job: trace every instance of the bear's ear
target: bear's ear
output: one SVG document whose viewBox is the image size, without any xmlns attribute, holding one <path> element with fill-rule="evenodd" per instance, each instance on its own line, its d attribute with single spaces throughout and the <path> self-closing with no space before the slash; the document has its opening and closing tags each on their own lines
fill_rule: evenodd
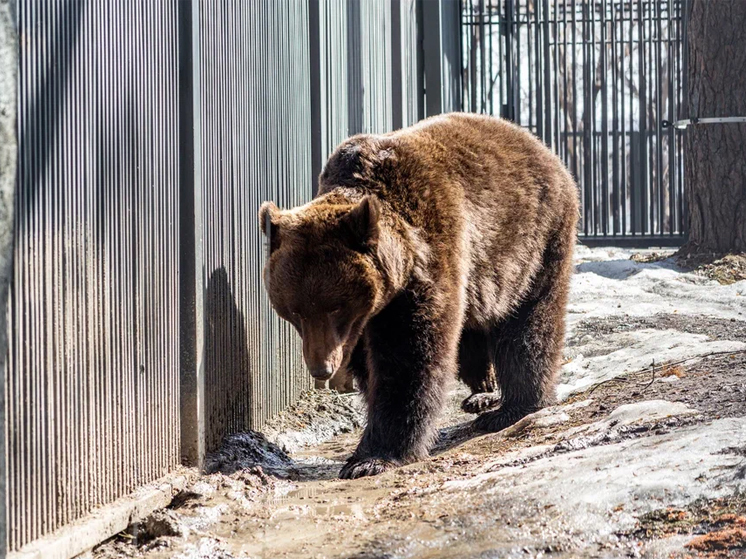
<svg viewBox="0 0 746 559">
<path fill-rule="evenodd" d="M 346 238 L 349 246 L 355 250 L 362 251 L 372 250 L 378 242 L 379 234 L 380 202 L 375 196 L 369 195 L 364 197 L 362 201 L 353 207 L 341 220 L 343 234 Z"/>
<path fill-rule="evenodd" d="M 280 238 L 279 215 L 280 211 L 273 202 L 267 201 L 262 204 L 259 211 L 259 219 L 261 230 L 267 238 L 270 250 L 270 254 L 280 246 Z"/>
</svg>

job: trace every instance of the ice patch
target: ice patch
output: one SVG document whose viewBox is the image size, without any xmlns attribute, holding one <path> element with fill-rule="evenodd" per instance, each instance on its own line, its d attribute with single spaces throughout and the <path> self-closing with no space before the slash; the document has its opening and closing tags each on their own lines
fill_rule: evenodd
<svg viewBox="0 0 746 559">
<path fill-rule="evenodd" d="M 507 467 L 478 475 L 470 479 L 445 482 L 442 487 L 445 492 L 478 490 L 480 495 L 495 494 L 502 500 L 530 500 L 540 498 L 542 503 L 553 506 L 553 518 L 578 532 L 606 535 L 634 527 L 635 515 L 670 506 L 683 506 L 698 498 L 718 498 L 746 489 L 746 482 L 738 473 L 744 465 L 744 458 L 726 450 L 746 446 L 746 418 L 732 418 L 678 430 L 668 434 L 639 438 L 539 459 L 524 465 Z M 623 405 L 619 410 L 618 418 L 640 417 L 641 407 L 634 410 Z M 654 415 L 671 404 L 654 403 L 648 406 L 647 413 Z"/>
<path fill-rule="evenodd" d="M 682 403 L 662 400 L 649 400 L 646 401 L 623 405 L 615 409 L 606 419 L 571 429 L 566 432 L 565 437 L 568 438 L 580 434 L 606 433 L 612 430 L 640 423 L 652 422 L 672 417 L 677 417 L 696 414 L 697 411 Z"/>
<path fill-rule="evenodd" d="M 651 367 L 653 361 L 657 365 L 723 351 L 737 351 L 746 349 L 746 343 L 735 341 L 711 340 L 707 335 L 685 333 L 675 330 L 642 329 L 637 331 L 616 333 L 607 337 L 613 340 L 613 347 L 620 348 L 605 354 L 586 357 L 583 354 L 585 346 L 575 346 L 574 350 L 580 352 L 573 360 L 563 366 L 561 374 L 561 381 L 557 389 L 559 399 L 563 400 L 600 382 Z M 599 337 L 585 345 L 596 348 L 604 345 L 604 341 Z"/>
<path fill-rule="evenodd" d="M 609 416 L 607 421 L 610 425 L 615 426 L 629 425 L 639 421 L 652 421 L 674 416 L 680 416 L 697 412 L 685 404 L 678 402 L 672 402 L 664 400 L 649 400 L 646 401 L 622 405 L 615 409 Z"/>
</svg>

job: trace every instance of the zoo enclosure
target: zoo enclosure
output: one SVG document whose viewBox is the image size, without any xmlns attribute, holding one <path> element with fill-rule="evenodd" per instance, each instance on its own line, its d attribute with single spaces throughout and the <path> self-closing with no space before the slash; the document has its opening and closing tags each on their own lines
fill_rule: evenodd
<svg viewBox="0 0 746 559">
<path fill-rule="evenodd" d="M 322 162 L 338 142 L 356 132 L 382 132 L 458 108 L 511 117 L 543 138 L 566 162 L 581 184 L 584 240 L 678 243 L 685 234 L 680 136 L 661 122 L 680 116 L 684 6 L 680 0 L 319 0 L 83 1 L 23 0 L 16 5 L 19 40 L 19 170 L 15 215 L 15 269 L 9 304 L 4 430 L 6 450 L 0 473 L 6 478 L 7 549 L 14 552 L 165 474 L 182 462 L 196 464 L 228 434 L 259 426 L 309 387 L 295 334 L 271 312 L 260 278 L 265 252 L 254 214 L 265 198 L 287 207 L 310 200 Z"/>
<path fill-rule="evenodd" d="M 42 555 L 40 539 L 173 470 L 181 462 L 197 465 L 228 434 L 260 426 L 311 385 L 303 369 L 297 336 L 271 312 L 260 278 L 266 252 L 255 214 L 265 198 L 287 207 L 310 200 L 321 163 L 340 140 L 357 132 L 382 132 L 460 106 L 458 4 L 453 0 L 328 0 L 77 1 L 21 0 L 16 5 L 19 52 L 19 167 L 15 213 L 15 267 L 9 302 L 4 431 L 6 449 L 0 468 L 5 484 L 6 541 L 0 550 Z M 85 550 L 72 547 L 54 550 L 55 556 L 69 556 Z M 423 57 L 424 45 L 436 56 Z"/>
<path fill-rule="evenodd" d="M 663 124 L 680 119 L 684 75 L 685 0 L 462 0 L 463 60 L 463 109 L 506 117 L 534 132 L 561 157 L 578 181 L 581 193 L 581 239 L 585 242 L 648 244 L 682 244 L 686 231 L 686 211 L 683 190 L 682 132 Z"/>
</svg>

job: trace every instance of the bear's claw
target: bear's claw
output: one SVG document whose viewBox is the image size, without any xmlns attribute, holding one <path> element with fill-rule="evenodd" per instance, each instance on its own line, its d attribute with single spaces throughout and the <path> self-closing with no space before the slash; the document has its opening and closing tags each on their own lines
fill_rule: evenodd
<svg viewBox="0 0 746 559">
<path fill-rule="evenodd" d="M 341 469 L 339 475 L 340 479 L 356 479 L 362 477 L 378 475 L 396 466 L 394 463 L 378 458 L 370 458 L 359 460 L 355 460 L 351 458 Z"/>
<path fill-rule="evenodd" d="M 463 400 L 461 404 L 462 410 L 467 413 L 477 414 L 492 408 L 497 407 L 500 403 L 500 397 L 499 393 L 485 392 L 487 393 L 476 393 Z"/>
</svg>

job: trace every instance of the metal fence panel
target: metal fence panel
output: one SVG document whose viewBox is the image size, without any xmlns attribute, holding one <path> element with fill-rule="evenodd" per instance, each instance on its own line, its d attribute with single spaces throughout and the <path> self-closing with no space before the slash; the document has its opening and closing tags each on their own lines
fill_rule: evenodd
<svg viewBox="0 0 746 559">
<path fill-rule="evenodd" d="M 215 449 L 225 435 L 258 427 L 294 400 L 302 390 L 310 388 L 310 377 L 303 369 L 299 336 L 271 310 L 261 276 L 266 254 L 256 215 L 261 202 L 271 199 L 284 208 L 306 203 L 312 195 L 310 116 L 310 92 L 308 18 L 307 0 L 284 1 L 280 10 L 276 1 L 230 2 L 200 1 L 200 52 L 202 133 L 201 144 L 204 236 L 205 396 L 206 449 Z"/>
<path fill-rule="evenodd" d="M 216 447 L 229 433 L 258 428 L 312 385 L 304 369 L 299 336 L 271 310 L 261 276 L 267 252 L 255 215 L 264 199 L 289 208 L 309 201 L 320 165 L 341 140 L 356 132 L 380 133 L 418 121 L 424 114 L 423 1 L 201 0 L 189 4 L 175 0 L 129 2 L 26 0 L 18 3 L 19 43 L 19 172 L 15 222 L 15 269 L 8 310 L 8 365 L 5 372 L 9 549 L 14 550 L 167 473 L 183 458 L 191 460 Z"/>
<path fill-rule="evenodd" d="M 15 270 L 9 306 L 6 435 L 7 439 L 9 547 L 10 551 L 166 473 L 179 462 L 178 391 L 178 207 L 176 38 L 174 25 L 176 2 L 64 2 L 35 0 L 18 3 L 20 54 L 19 176 L 16 209 Z"/>
<path fill-rule="evenodd" d="M 399 72 L 392 72 L 392 76 L 395 96 L 402 95 L 402 107 L 401 122 L 393 122 L 394 128 L 405 127 L 414 124 L 423 118 L 424 114 L 423 76 L 423 54 L 421 42 L 421 32 L 419 24 L 421 18 L 419 0 L 395 0 L 392 4 L 392 19 L 394 12 L 398 13 L 400 23 L 398 33 L 398 39 L 394 36 L 393 41 L 399 41 L 401 61 L 399 65 Z"/>
<path fill-rule="evenodd" d="M 321 164 L 340 142 L 350 135 L 350 122 L 356 120 L 360 109 L 354 106 L 357 101 L 355 96 L 360 86 L 354 88 L 349 79 L 351 60 L 357 55 L 357 50 L 351 50 L 355 45 L 348 30 L 350 20 L 353 16 L 354 7 L 348 11 L 351 4 L 350 0 L 331 0 L 324 2 L 318 2 L 320 13 L 319 27 L 320 51 L 320 63 L 319 67 L 321 84 L 320 112 L 323 132 L 321 138 Z"/>
<path fill-rule="evenodd" d="M 464 110 L 504 116 L 531 130 L 561 156 L 580 184 L 582 209 L 581 234 L 585 239 L 600 238 L 610 242 L 619 237 L 639 237 L 643 242 L 680 241 L 685 233 L 681 136 L 672 128 L 663 128 L 663 120 L 674 121 L 682 101 L 683 57 L 682 0 L 464 0 L 462 13 Z"/>
<path fill-rule="evenodd" d="M 461 106 L 460 43 L 461 32 L 459 22 L 459 11 L 460 3 L 456 0 L 432 0 L 420 3 L 419 8 L 421 13 L 420 24 L 420 31 L 422 39 L 424 76 L 425 115 L 430 116 L 459 110 Z"/>
</svg>

